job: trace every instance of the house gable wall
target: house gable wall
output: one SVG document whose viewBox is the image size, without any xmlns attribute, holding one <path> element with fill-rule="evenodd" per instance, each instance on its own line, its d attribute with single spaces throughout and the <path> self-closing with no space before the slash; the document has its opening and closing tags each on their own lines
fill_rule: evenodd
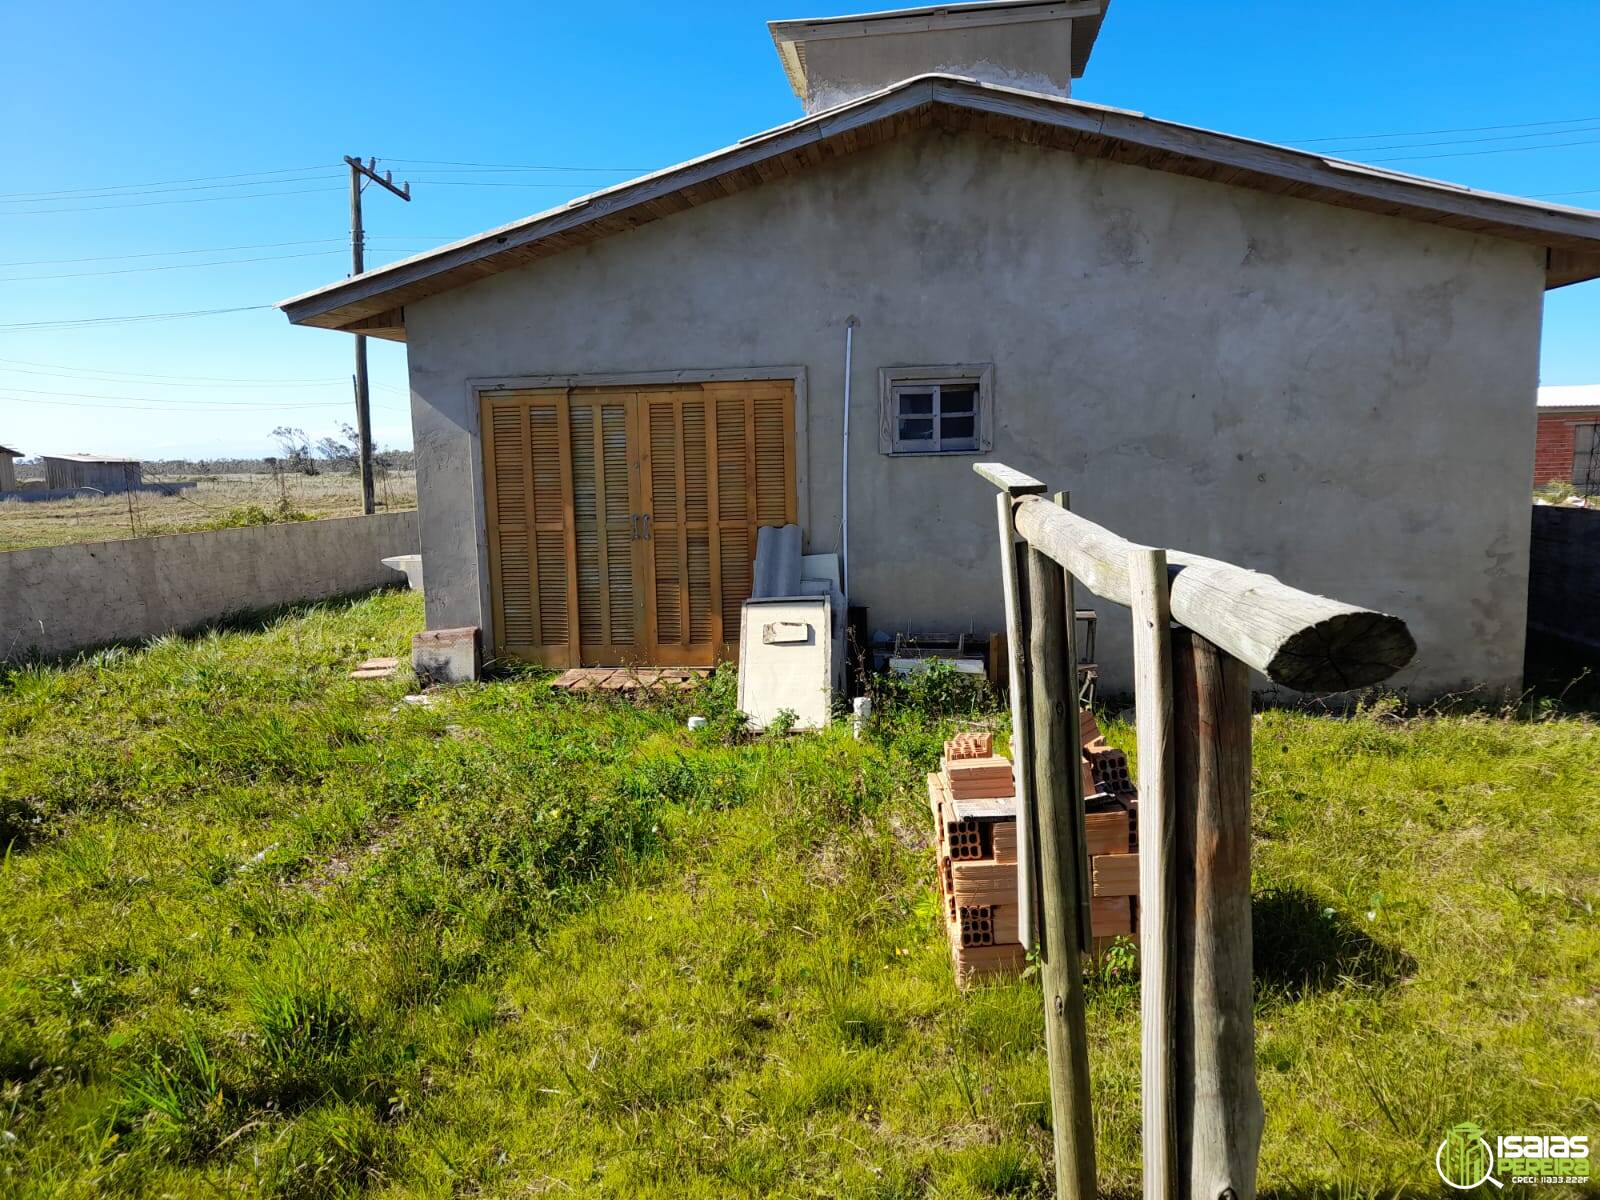
<svg viewBox="0 0 1600 1200">
<path fill-rule="evenodd" d="M 1430 692 L 1470 682 L 1515 687 L 1521 673 L 1544 252 L 1536 247 L 982 137 L 927 131 L 414 304 L 406 310 L 430 627 L 490 623 L 473 380 L 800 365 L 809 395 L 805 479 L 808 548 L 833 551 L 838 542 L 844 322 L 858 316 L 852 384 L 850 546 L 853 602 L 869 605 L 875 630 L 990 630 L 1001 623 L 991 489 L 971 472 L 973 456 L 891 458 L 878 453 L 879 368 L 905 364 L 994 363 L 994 458 L 1073 491 L 1075 509 L 1134 540 L 1198 551 L 1273 572 L 1293 585 L 1406 616 L 1422 649 L 1402 682 Z M 1111 688 L 1127 681 L 1124 622 L 1108 607 L 1101 652 Z"/>
</svg>

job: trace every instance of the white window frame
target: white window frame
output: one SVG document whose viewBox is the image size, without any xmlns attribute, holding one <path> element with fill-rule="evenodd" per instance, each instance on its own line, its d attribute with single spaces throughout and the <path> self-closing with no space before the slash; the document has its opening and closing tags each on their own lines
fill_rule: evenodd
<svg viewBox="0 0 1600 1200">
<path fill-rule="evenodd" d="M 993 446 L 994 403 L 993 363 L 884 367 L 879 371 L 880 393 L 879 447 L 882 454 L 898 457 L 974 455 L 989 452 Z M 931 448 L 927 443 L 903 444 L 898 439 L 898 396 L 903 391 L 937 391 L 940 385 L 976 389 L 975 429 L 976 445 L 945 449 L 939 445 L 938 403 L 936 398 L 934 410 L 934 438 Z"/>
</svg>

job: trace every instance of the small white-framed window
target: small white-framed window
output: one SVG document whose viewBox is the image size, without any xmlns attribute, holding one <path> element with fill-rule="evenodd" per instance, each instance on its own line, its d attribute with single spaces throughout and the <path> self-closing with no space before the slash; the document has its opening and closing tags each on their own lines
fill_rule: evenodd
<svg viewBox="0 0 1600 1200">
<path fill-rule="evenodd" d="M 880 451 L 890 455 L 973 454 L 992 449 L 992 364 L 881 369 Z"/>
</svg>

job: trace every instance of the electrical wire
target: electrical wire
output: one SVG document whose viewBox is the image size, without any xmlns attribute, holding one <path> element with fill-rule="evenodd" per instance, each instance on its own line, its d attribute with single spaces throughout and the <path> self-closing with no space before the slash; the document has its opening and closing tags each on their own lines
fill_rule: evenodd
<svg viewBox="0 0 1600 1200">
<path fill-rule="evenodd" d="M 44 193 L 13 198 L 0 198 L 0 204 L 8 205 L 49 202 L 71 202 L 110 199 L 119 199 L 136 196 L 258 187 L 306 182 L 337 177 L 327 170 L 314 173 L 279 178 L 227 183 L 170 187 L 146 188 L 79 193 Z"/>
<path fill-rule="evenodd" d="M 175 380 L 187 385 L 204 385 L 218 383 L 253 384 L 264 386 L 298 385 L 348 382 L 346 377 L 305 377 L 281 379 L 272 379 L 175 375 L 100 370 L 92 368 L 81 368 L 65 364 L 0 358 L 0 363 L 40 368 L 57 368 L 64 371 L 107 376 L 124 376 L 139 380 Z M 34 374 L 51 374 L 47 371 L 22 372 Z"/>
<path fill-rule="evenodd" d="M 10 323 L 0 324 L 0 330 L 15 329 L 35 329 L 39 330 L 66 329 L 128 323 L 174 320 L 270 309 L 275 307 L 269 303 L 249 306 L 156 313 Z"/>
<path fill-rule="evenodd" d="M 201 412 L 232 413 L 266 412 L 334 408 L 345 409 L 350 406 L 346 403 L 303 403 L 279 405 L 232 406 L 224 401 L 209 405 L 199 410 L 187 410 L 158 405 L 137 405 L 41 400 L 18 396 L 0 395 L 0 399 L 20 403 L 40 405 L 48 407 L 89 408 L 117 411 L 161 412 L 193 418 Z"/>
<path fill-rule="evenodd" d="M 154 257 L 164 257 L 205 253 L 218 253 L 297 246 L 346 243 L 346 238 L 325 238 L 294 241 L 185 249 L 48 260 L 22 260 L 0 264 L 0 268 L 54 265 L 72 265 L 91 262 L 121 261 Z"/>
<path fill-rule="evenodd" d="M 233 259 L 92 271 L 72 272 L 0 277 L 0 283 L 62 279 L 97 277 L 142 273 L 162 272 L 183 269 L 200 269 L 205 268 L 338 255 L 346 253 L 341 249 L 326 250 Z"/>
<path fill-rule="evenodd" d="M 125 204 L 99 205 L 90 207 L 68 208 L 25 209 L 6 213 L 5 216 L 36 215 L 93 212 L 132 208 L 204 203 L 211 202 L 247 200 L 285 196 L 343 191 L 343 187 L 293 189 L 285 191 L 251 193 L 247 195 L 234 195 L 148 201 Z"/>
<path fill-rule="evenodd" d="M 520 164 L 502 164 L 452 161 L 448 160 L 418 160 L 398 158 L 385 158 L 380 160 L 395 165 L 413 165 L 427 167 L 451 167 L 502 170 L 563 172 L 595 172 L 638 173 L 649 169 L 632 167 L 591 167 L 560 165 Z"/>
<path fill-rule="evenodd" d="M 1385 158 L 1365 159 L 1368 163 L 1403 162 L 1425 161 L 1450 158 L 1469 157 L 1553 149 L 1600 144 L 1600 138 L 1558 143 L 1536 146 L 1510 147 L 1476 151 L 1466 151 L 1429 155 L 1408 155 Z"/>
<path fill-rule="evenodd" d="M 1345 153 L 1371 153 L 1377 151 L 1386 152 L 1394 150 L 1421 149 L 1524 140 L 1532 138 L 1545 138 L 1577 134 L 1600 133 L 1600 125 L 1591 125 L 1586 127 L 1553 131 L 1500 135 L 1483 138 L 1453 139 L 1426 142 L 1387 144 L 1379 146 L 1355 147 L 1325 151 L 1330 154 Z"/>
<path fill-rule="evenodd" d="M 153 181 L 142 183 L 86 186 L 82 188 L 56 189 L 52 191 L 0 193 L 0 198 L 32 196 L 41 200 L 51 195 L 139 188 L 152 188 L 183 184 L 195 184 L 221 180 L 234 180 L 271 175 L 296 174 L 338 165 L 320 163 L 306 166 L 222 175 L 171 180 Z M 264 183 L 277 182 L 264 179 Z"/>
<path fill-rule="evenodd" d="M 267 243 L 257 243 L 218 247 L 208 247 L 46 260 L 21 260 L 0 264 L 0 268 L 55 265 L 73 265 L 82 263 L 117 261 L 207 253 L 219 253 L 313 245 L 348 245 L 348 237 L 339 237 Z M 367 233 L 366 241 L 417 241 L 452 240 L 444 235 L 396 234 Z"/>
<path fill-rule="evenodd" d="M 1509 129 L 1523 129 L 1544 126 L 1578 124 L 1600 120 L 1600 115 L 1560 120 L 1540 121 L 1477 127 L 1468 127 L 1347 135 L 1336 137 L 1296 138 L 1287 140 L 1297 144 L 1317 144 L 1331 142 L 1343 142 L 1398 137 L 1433 136 L 1456 133 L 1487 132 L 1496 132 Z"/>
<path fill-rule="evenodd" d="M 168 405 L 179 408 L 188 407 L 211 407 L 215 403 L 238 405 L 244 407 L 280 407 L 274 401 L 240 400 L 216 401 L 186 398 L 182 399 L 119 394 L 81 393 L 23 387 L 7 384 L 0 387 L 7 391 L 49 397 L 63 397 L 75 400 L 113 400 Z M 318 402 L 318 406 L 344 407 L 343 402 Z"/>
</svg>

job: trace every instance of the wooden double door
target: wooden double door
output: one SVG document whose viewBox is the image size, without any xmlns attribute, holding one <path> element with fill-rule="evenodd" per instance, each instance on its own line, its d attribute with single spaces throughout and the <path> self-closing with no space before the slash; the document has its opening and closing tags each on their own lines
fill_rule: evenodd
<svg viewBox="0 0 1600 1200">
<path fill-rule="evenodd" d="M 779 381 L 691 384 L 656 387 L 547 389 L 485 393 L 480 399 L 495 648 L 498 655 L 551 666 L 706 666 L 737 656 L 741 604 L 750 596 L 757 528 L 797 521 L 793 384 Z"/>
</svg>

